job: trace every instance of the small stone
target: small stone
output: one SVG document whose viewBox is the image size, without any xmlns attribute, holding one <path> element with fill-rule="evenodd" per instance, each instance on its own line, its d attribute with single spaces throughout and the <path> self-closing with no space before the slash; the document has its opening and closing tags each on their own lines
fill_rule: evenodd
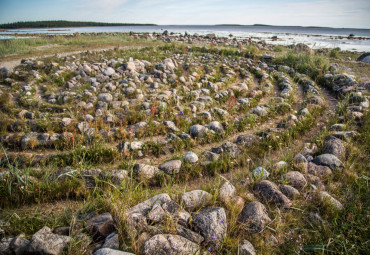
<svg viewBox="0 0 370 255">
<path fill-rule="evenodd" d="M 261 167 L 258 167 L 252 171 L 252 176 L 256 179 L 267 179 L 270 174 L 265 168 Z"/>
<path fill-rule="evenodd" d="M 140 180 L 147 180 L 151 179 L 157 175 L 158 175 L 160 171 L 158 167 L 142 164 L 136 164 L 134 167 L 134 171 L 137 175 Z"/>
<path fill-rule="evenodd" d="M 92 235 L 94 240 L 97 241 L 103 240 L 110 234 L 115 231 L 115 227 L 114 224 L 113 219 L 110 213 L 105 213 L 96 216 L 86 221 L 85 227 L 88 232 Z"/>
<path fill-rule="evenodd" d="M 325 191 L 321 191 L 319 194 L 319 199 L 320 197 L 321 201 L 325 203 L 326 202 L 328 203 L 336 209 L 338 210 L 342 210 L 343 209 L 343 205 L 337 200 L 330 195 L 330 194 Z"/>
<path fill-rule="evenodd" d="M 344 169 L 344 165 L 335 155 L 331 154 L 322 154 L 315 158 L 314 159 L 312 162 L 318 165 L 328 166 L 331 170 L 336 171 Z"/>
<path fill-rule="evenodd" d="M 222 184 L 219 190 L 218 198 L 221 202 L 225 203 L 229 203 L 232 198 L 236 196 L 237 193 L 236 190 L 235 186 L 230 183 L 231 182 L 226 181 L 226 182 Z"/>
<path fill-rule="evenodd" d="M 247 240 L 243 240 L 239 246 L 238 251 L 240 252 L 237 254 L 242 255 L 257 255 L 257 254 L 253 245 Z"/>
<path fill-rule="evenodd" d="M 198 156 L 193 152 L 190 151 L 186 153 L 184 157 L 184 162 L 192 164 L 195 164 L 198 160 Z"/>
</svg>

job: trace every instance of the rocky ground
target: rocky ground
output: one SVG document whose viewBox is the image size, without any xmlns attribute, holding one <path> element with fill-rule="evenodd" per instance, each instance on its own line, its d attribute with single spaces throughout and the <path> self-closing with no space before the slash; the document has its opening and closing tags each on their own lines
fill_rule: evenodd
<svg viewBox="0 0 370 255">
<path fill-rule="evenodd" d="M 300 45 L 285 56 L 276 57 L 271 54 L 260 55 L 243 49 L 251 44 L 266 51 L 273 50 L 274 46 L 211 36 L 171 36 L 165 33 L 155 38 L 170 43 L 164 46 L 81 52 L 77 54 L 22 60 L 20 66 L 2 69 L 0 102 L 1 182 L 0 254 L 254 254 L 341 253 L 364 254 L 369 247 L 366 235 L 366 218 L 356 219 L 369 212 L 367 183 L 369 151 L 369 84 L 341 71 L 320 54 Z M 343 226 L 343 219 L 356 220 L 353 243 L 346 245 Z M 201 42 L 209 47 L 193 46 Z"/>
</svg>

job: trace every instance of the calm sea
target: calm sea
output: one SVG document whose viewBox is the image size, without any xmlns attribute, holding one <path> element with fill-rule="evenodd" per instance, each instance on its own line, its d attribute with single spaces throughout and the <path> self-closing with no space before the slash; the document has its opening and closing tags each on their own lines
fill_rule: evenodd
<svg viewBox="0 0 370 255">
<path fill-rule="evenodd" d="M 264 40 L 269 43 L 276 44 L 287 45 L 300 43 L 304 43 L 313 48 L 332 48 L 339 47 L 343 50 L 358 51 L 370 51 L 370 29 L 327 28 L 307 27 L 293 27 L 271 26 L 229 26 L 187 25 L 162 25 L 157 26 L 129 26 L 85 27 L 67 28 L 45 29 L 21 29 L 9 30 L 4 32 L 0 32 L 0 39 L 8 39 L 12 37 L 8 34 L 25 34 L 29 33 L 34 34 L 40 33 L 53 34 L 71 34 L 76 32 L 80 33 L 101 32 L 147 32 L 151 33 L 155 32 L 160 33 L 165 30 L 176 33 L 184 33 L 204 35 L 213 33 L 219 36 L 228 37 L 231 33 L 234 37 L 241 38 L 251 38 L 256 41 L 260 40 Z M 364 40 L 352 40 L 347 38 L 351 33 L 358 37 L 367 38 Z M 278 40 L 274 41 L 272 39 L 273 36 L 277 36 Z"/>
</svg>

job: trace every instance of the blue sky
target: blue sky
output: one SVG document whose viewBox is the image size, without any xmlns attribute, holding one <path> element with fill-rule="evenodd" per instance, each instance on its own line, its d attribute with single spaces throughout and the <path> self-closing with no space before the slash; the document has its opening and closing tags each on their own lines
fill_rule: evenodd
<svg viewBox="0 0 370 255">
<path fill-rule="evenodd" d="M 260 24 L 283 25 L 322 26 L 364 28 L 370 28 L 370 0 L 261 0 L 0 0 L 0 23 L 5 23 L 19 21 L 52 20 L 97 21 L 112 22 L 169 24 Z"/>
</svg>

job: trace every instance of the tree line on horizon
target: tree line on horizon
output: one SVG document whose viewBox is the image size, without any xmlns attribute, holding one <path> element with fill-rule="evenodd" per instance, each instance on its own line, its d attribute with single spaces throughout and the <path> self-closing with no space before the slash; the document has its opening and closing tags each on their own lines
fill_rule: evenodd
<svg viewBox="0 0 370 255">
<path fill-rule="evenodd" d="M 137 26 L 154 25 L 156 24 L 147 24 L 125 23 L 106 23 L 102 22 L 70 21 L 58 20 L 56 21 L 35 21 L 17 22 L 4 24 L 0 24 L 0 28 L 5 29 L 9 29 L 30 28 L 50 28 L 71 27 L 76 27 L 97 26 L 133 26 L 131 25 Z"/>
</svg>

